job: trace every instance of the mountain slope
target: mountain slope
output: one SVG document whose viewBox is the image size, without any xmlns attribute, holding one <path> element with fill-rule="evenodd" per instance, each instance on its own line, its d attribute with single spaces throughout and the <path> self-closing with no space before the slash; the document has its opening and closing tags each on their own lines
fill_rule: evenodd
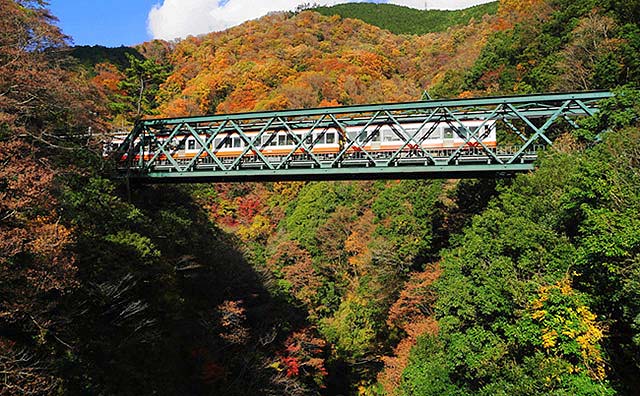
<svg viewBox="0 0 640 396">
<path fill-rule="evenodd" d="M 460 10 L 422 10 L 390 4 L 356 3 L 339 4 L 329 7 L 316 7 L 311 9 L 326 16 L 339 15 L 344 18 L 354 18 L 397 34 L 422 34 L 445 31 L 449 27 L 468 24 L 472 18 L 476 20 L 481 20 L 485 14 L 494 15 L 498 12 L 498 2 L 491 2 Z"/>
<path fill-rule="evenodd" d="M 479 22 L 441 34 L 424 36 L 399 36 L 355 19 L 342 19 L 338 16 L 326 17 L 310 10 L 294 15 L 284 13 L 265 17 L 228 30 L 182 41 L 176 47 L 171 57 L 171 62 L 174 72 L 163 85 L 159 96 L 161 113 L 166 116 L 271 109 L 297 108 L 364 103 L 402 101 L 418 99 L 425 88 L 431 85 L 449 68 L 469 68 L 479 54 L 479 45 L 490 32 L 491 22 Z"/>
</svg>

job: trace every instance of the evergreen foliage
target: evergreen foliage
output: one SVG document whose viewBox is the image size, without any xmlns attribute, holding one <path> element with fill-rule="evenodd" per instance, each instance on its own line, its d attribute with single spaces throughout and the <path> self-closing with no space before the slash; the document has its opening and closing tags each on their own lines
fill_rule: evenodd
<svg viewBox="0 0 640 396">
<path fill-rule="evenodd" d="M 121 46 L 117 48 L 111 48 L 98 45 L 92 46 L 75 46 L 71 49 L 70 54 L 73 58 L 77 59 L 80 64 L 89 69 L 93 68 L 100 63 L 109 63 L 114 65 L 123 71 L 130 63 L 128 55 L 132 56 L 139 60 L 142 60 L 142 56 L 135 48 Z"/>
<path fill-rule="evenodd" d="M 124 94 L 119 97 L 121 103 L 112 103 L 112 110 L 121 113 L 129 114 L 131 118 L 139 118 L 144 115 L 148 115 L 153 114 L 158 106 L 156 101 L 160 86 L 169 74 L 166 67 L 158 63 L 152 59 L 139 59 L 132 55 L 127 53 L 126 56 L 129 62 L 129 66 L 124 71 L 125 78 L 119 82 L 118 87 Z"/>
<path fill-rule="evenodd" d="M 309 9 L 327 16 L 339 15 L 343 18 L 351 18 L 358 19 L 396 34 L 415 34 L 420 35 L 429 33 L 445 31 L 452 26 L 468 24 L 472 19 L 480 20 L 486 15 L 496 14 L 498 9 L 498 2 L 494 1 L 465 9 L 452 11 L 442 10 L 423 10 L 390 4 L 360 3 L 352 3 L 340 4 L 328 7 L 314 7 Z"/>
<path fill-rule="evenodd" d="M 473 66 L 464 77 L 464 82 L 458 90 L 479 91 L 493 94 L 506 93 L 531 93 L 535 92 L 608 89 L 627 84 L 639 84 L 637 73 L 637 58 L 631 55 L 639 50 L 637 21 L 629 24 L 630 15 L 625 7 L 615 2 L 598 2 L 590 0 L 576 1 L 553 0 L 533 2 L 531 7 L 518 10 L 521 14 L 512 29 L 497 32 L 491 37 Z M 501 8 L 503 14 L 509 8 L 505 5 Z"/>
</svg>

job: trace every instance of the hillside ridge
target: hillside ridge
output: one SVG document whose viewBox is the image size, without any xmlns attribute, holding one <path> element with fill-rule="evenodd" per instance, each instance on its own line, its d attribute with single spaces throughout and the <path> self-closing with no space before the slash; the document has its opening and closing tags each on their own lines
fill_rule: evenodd
<svg viewBox="0 0 640 396">
<path fill-rule="evenodd" d="M 318 12 L 326 16 L 338 15 L 344 18 L 358 19 L 396 34 L 415 34 L 419 35 L 446 31 L 450 27 L 467 24 L 473 19 L 479 20 L 485 15 L 495 15 L 498 11 L 498 2 L 494 1 L 460 10 L 423 10 L 392 4 L 360 3 L 348 3 L 331 6 L 323 6 L 310 8 L 310 10 Z"/>
</svg>

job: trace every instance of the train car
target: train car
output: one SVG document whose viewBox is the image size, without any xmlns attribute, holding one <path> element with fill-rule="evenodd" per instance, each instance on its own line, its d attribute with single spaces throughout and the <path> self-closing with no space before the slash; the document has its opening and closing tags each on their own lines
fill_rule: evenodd
<svg viewBox="0 0 640 396">
<path fill-rule="evenodd" d="M 265 131 L 254 145 L 265 156 L 287 156 L 304 139 L 303 145 L 297 148 L 295 154 L 300 155 L 306 154 L 308 149 L 315 155 L 334 157 L 346 148 L 348 154 L 363 151 L 370 153 L 381 153 L 395 152 L 401 148 L 406 151 L 417 150 L 419 145 L 426 150 L 456 149 L 462 146 L 470 148 L 479 146 L 478 139 L 485 147 L 496 148 L 496 121 L 468 120 L 463 122 L 464 128 L 458 124 L 440 123 L 402 123 L 398 125 L 383 124 L 364 126 L 347 126 L 344 134 L 334 127 L 316 128 L 311 134 L 309 129 L 294 129 L 287 131 L 283 127 Z M 165 149 L 175 160 L 189 160 L 200 153 L 200 157 L 207 157 L 208 153 L 202 150 L 201 142 L 207 142 L 207 137 L 203 132 L 197 140 L 192 134 L 176 135 Z M 239 134 L 225 132 L 217 135 L 208 149 L 219 158 L 234 158 L 243 154 L 248 145 Z M 143 149 L 145 160 L 151 159 L 168 138 L 168 134 L 164 136 L 156 136 L 156 140 L 144 143 Z M 254 140 L 260 132 L 252 131 L 244 133 L 248 139 Z M 244 157 L 252 157 L 257 156 L 253 150 L 248 150 Z M 467 135 L 469 131 L 475 135 L 467 143 Z M 161 160 L 166 159 L 166 155 L 162 153 L 156 157 Z M 138 152 L 135 159 L 139 159 Z"/>
<path fill-rule="evenodd" d="M 130 132 L 117 131 L 112 133 L 108 136 L 102 141 L 102 148 L 103 152 L 102 153 L 103 157 L 107 158 L 119 148 L 124 142 L 129 133 Z"/>
</svg>

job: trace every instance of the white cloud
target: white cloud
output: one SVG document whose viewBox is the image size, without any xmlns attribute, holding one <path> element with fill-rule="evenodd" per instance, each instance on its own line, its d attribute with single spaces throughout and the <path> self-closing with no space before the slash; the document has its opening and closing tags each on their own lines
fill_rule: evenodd
<svg viewBox="0 0 640 396">
<path fill-rule="evenodd" d="M 306 3 L 318 3 L 324 5 L 331 5 L 339 3 L 349 2 L 349 0 L 272 0 L 265 1 L 246 0 L 163 0 L 161 4 L 154 5 L 148 15 L 148 30 L 153 38 L 169 40 L 176 38 L 183 38 L 189 35 L 197 35 L 214 31 L 219 31 L 262 16 L 274 11 L 293 10 L 299 5 Z M 425 9 L 425 4 L 430 9 L 459 9 L 491 0 L 426 0 L 389 0 L 385 2 L 421 9 Z"/>
</svg>

